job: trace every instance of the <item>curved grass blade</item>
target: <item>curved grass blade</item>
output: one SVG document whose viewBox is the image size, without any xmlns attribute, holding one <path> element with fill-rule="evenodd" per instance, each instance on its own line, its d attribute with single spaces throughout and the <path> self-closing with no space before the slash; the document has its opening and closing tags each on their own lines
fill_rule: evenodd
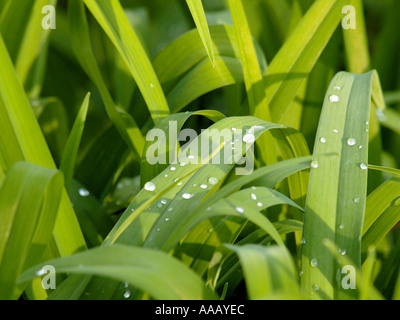
<svg viewBox="0 0 400 320">
<path fill-rule="evenodd" d="M 0 137 L 0 164 L 5 173 L 10 169 L 13 164 L 19 161 L 27 161 L 33 164 L 53 169 L 57 168 L 56 167 L 39 126 L 21 85 L 17 77 L 3 40 L 0 36 L 0 59 L 2 62 L 0 65 L 0 126 L 2 130 Z M 86 247 L 79 225 L 72 208 L 66 192 L 63 192 L 59 211 L 54 232 L 54 240 L 56 241 L 58 252 L 54 252 L 54 256 L 71 254 Z"/>
<path fill-rule="evenodd" d="M 297 279 L 295 266 L 289 253 L 285 246 L 272 246 L 264 247 L 260 245 L 255 245 L 250 244 L 242 246 L 226 245 L 229 249 L 234 251 L 239 257 L 243 272 L 250 300 L 267 299 L 276 299 L 277 295 L 296 297 L 299 289 Z"/>
<path fill-rule="evenodd" d="M 376 80 L 374 71 L 360 76 L 342 72 L 335 76 L 331 83 L 326 96 L 319 124 L 314 150 L 314 157 L 307 196 L 303 237 L 307 243 L 303 244 L 301 289 L 306 294 L 315 293 L 326 299 L 341 298 L 353 298 L 351 291 L 346 291 L 336 283 L 336 271 L 334 258 L 328 253 L 322 242 L 327 239 L 346 251 L 346 255 L 354 262 L 356 268 L 361 268 L 361 234 L 363 222 L 367 188 L 368 136 L 368 124 L 371 100 L 372 82 Z M 320 155 L 329 152 L 336 153 L 338 156 L 321 159 Z M 314 286 L 318 284 L 319 292 L 314 291 Z"/>
<path fill-rule="evenodd" d="M 269 104 L 271 113 L 272 121 L 285 124 L 290 121 L 291 113 L 289 109 L 293 100 L 302 86 L 301 86 L 308 76 L 343 16 L 341 12 L 342 7 L 350 3 L 346 0 L 319 0 L 314 2 L 290 36 L 273 59 L 270 64 L 264 75 L 264 80 L 266 88 L 267 103 Z"/>
<path fill-rule="evenodd" d="M 369 246 L 373 245 L 377 246 L 380 242 L 400 220 L 399 216 L 400 212 L 400 177 L 395 177 L 388 180 L 376 189 L 368 196 L 362 233 L 362 251 L 365 255 Z"/>
<path fill-rule="evenodd" d="M 150 181 L 168 166 L 168 164 L 174 163 L 178 154 L 177 146 L 178 140 L 181 141 L 181 139 L 177 139 L 184 123 L 192 116 L 203 116 L 215 122 L 216 122 L 226 117 L 223 114 L 214 110 L 200 110 L 200 111 L 180 113 L 168 116 L 161 120 L 157 124 L 152 130 L 161 130 L 165 135 L 165 147 L 159 147 L 159 161 L 154 164 L 150 164 L 148 160 L 148 152 L 150 147 L 154 144 L 154 140 L 150 140 L 149 133 L 147 135 L 142 157 L 140 174 L 141 176 L 142 187 L 144 186 L 145 182 Z M 151 137 L 152 139 L 156 137 Z"/>
<path fill-rule="evenodd" d="M 380 293 L 368 280 L 363 278 L 363 276 L 360 271 L 361 269 L 355 267 L 355 263 L 347 256 L 342 254 L 340 248 L 326 238 L 323 242 L 329 253 L 337 260 L 338 264 L 338 270 L 340 273 L 338 281 L 342 287 L 344 283 L 348 284 L 352 281 L 345 278 L 346 276 L 350 276 L 350 271 L 355 278 L 354 280 L 355 284 L 355 289 L 349 288 L 345 290 L 352 290 L 354 296 L 358 297 L 359 296 L 366 297 L 370 300 L 382 300 L 384 299 Z M 344 269 L 342 268 L 347 267 Z"/>
<path fill-rule="evenodd" d="M 262 75 L 248 24 L 243 6 L 241 0 L 229 0 L 228 2 L 234 26 L 240 54 L 243 70 L 244 80 L 246 88 L 249 104 L 251 114 L 266 121 L 271 121 L 270 110 L 265 96 L 264 87 L 262 81 Z"/>
<path fill-rule="evenodd" d="M 68 193 L 70 188 L 70 187 L 73 176 L 74 169 L 81 139 L 83 132 L 87 113 L 89 104 L 90 94 L 89 92 L 85 98 L 83 102 L 72 129 L 64 150 L 62 159 L 60 165 L 60 170 L 63 172 L 65 180 L 65 187 Z"/>
<path fill-rule="evenodd" d="M 10 169 L 0 190 L 0 216 L 1 220 L 0 245 L 0 298 L 5 299 L 18 299 L 24 288 L 16 286 L 18 276 L 24 269 L 38 263 L 42 258 L 44 252 L 50 241 L 55 222 L 63 188 L 63 177 L 59 172 L 24 162 L 18 162 Z"/>
<path fill-rule="evenodd" d="M 166 211 L 168 207 L 173 207 L 175 216 L 177 211 L 184 219 L 178 219 L 174 216 L 174 221 L 178 221 L 182 224 L 193 216 L 194 212 L 188 214 L 207 193 L 214 188 L 213 184 L 207 183 L 207 180 L 211 177 L 215 178 L 218 182 L 222 181 L 229 171 L 233 168 L 234 164 L 231 159 L 230 164 L 224 162 L 214 165 L 208 165 L 205 158 L 193 159 L 196 164 L 189 163 L 183 166 L 179 165 L 170 165 L 167 169 L 150 182 L 156 186 L 155 193 L 147 190 L 142 190 L 128 208 L 122 218 L 118 222 L 106 241 L 114 241 L 123 234 L 130 238 L 134 235 L 134 243 L 143 237 L 143 230 L 141 233 L 133 232 L 127 232 L 132 228 L 143 228 L 143 225 L 148 225 L 150 221 L 156 221 L 161 213 Z M 252 126 L 254 128 L 254 137 L 257 138 L 264 132 L 271 129 L 290 130 L 275 124 L 269 123 L 253 117 L 233 117 L 224 119 L 211 126 L 208 131 L 204 131 L 200 136 L 193 140 L 189 146 L 195 146 L 196 154 L 199 154 L 196 146 L 204 144 L 213 148 L 208 154 L 210 157 L 209 162 L 213 162 L 218 158 L 212 159 L 215 154 L 219 156 L 219 151 L 212 142 L 210 134 L 213 129 L 218 129 L 221 133 L 224 128 L 229 132 L 229 137 L 227 141 L 225 137 L 225 145 L 229 146 L 233 130 L 227 128 L 233 128 L 239 131 L 246 126 Z M 157 238 L 167 236 L 175 243 L 177 239 L 172 231 L 160 233 L 156 230 L 161 227 L 156 225 L 152 229 L 153 234 L 151 237 L 153 241 Z M 146 219 L 141 213 L 154 202 L 156 208 L 151 209 L 152 214 L 147 214 Z M 159 210 L 155 201 L 159 201 L 164 197 L 168 203 L 167 207 L 162 205 Z M 242 150 L 248 150 L 249 145 L 239 141 L 238 143 L 242 143 Z M 191 194 L 194 196 L 189 199 L 181 198 L 183 194 Z M 291 142 L 292 136 L 288 135 L 288 141 L 282 142 L 294 146 Z M 169 242 L 160 238 L 160 244 L 166 245 Z M 202 189 L 198 187 L 204 183 L 208 188 Z M 170 223 L 167 225 L 177 227 L 177 223 Z M 144 217 L 148 222 L 140 222 Z M 175 180 L 174 185 L 170 183 Z M 133 208 L 135 212 L 132 213 Z"/>
<path fill-rule="evenodd" d="M 168 105 L 160 84 L 149 59 L 136 33 L 131 26 L 127 18 L 119 1 L 117 0 L 84 0 L 84 2 L 110 39 L 125 62 L 138 86 L 146 102 L 152 118 L 155 124 L 170 113 Z"/>
<path fill-rule="evenodd" d="M 25 30 L 24 36 L 20 41 L 20 46 L 15 64 L 17 73 L 23 85 L 27 83 L 29 73 L 33 70 L 34 65 L 42 59 L 42 56 L 48 48 L 47 43 L 51 29 L 44 29 L 41 22 L 43 18 L 42 8 L 47 5 L 56 6 L 57 0 L 35 0 Z M 41 67 L 45 67 L 43 63 Z M 36 85 L 40 85 L 38 82 Z"/>
<path fill-rule="evenodd" d="M 53 266 L 57 272 L 95 275 L 99 275 L 112 278 L 116 280 L 130 284 L 147 292 L 155 299 L 168 300 L 188 300 L 215 299 L 217 298 L 204 284 L 201 279 L 193 272 L 174 258 L 169 256 L 165 253 L 153 250 L 120 245 L 112 245 L 91 249 L 85 252 L 54 260 L 45 262 Z M 38 276 L 43 265 L 39 265 L 28 270 L 20 276 L 19 281 L 21 283 L 28 281 Z M 127 291 L 125 297 L 129 297 L 131 292 Z"/>
<path fill-rule="evenodd" d="M 116 106 L 108 90 L 96 61 L 91 42 L 88 24 L 86 18 L 84 4 L 79 0 L 71 0 L 69 3 L 69 25 L 71 29 L 71 40 L 74 51 L 83 68 L 99 89 L 101 95 L 108 115 L 131 150 L 140 156 L 142 152 L 144 144 L 144 139 L 140 130 L 132 117 L 124 111 Z"/>
<path fill-rule="evenodd" d="M 204 10 L 201 0 L 186 0 L 187 4 L 189 8 L 202 41 L 212 64 L 214 67 L 214 54 L 213 45 Z"/>
<path fill-rule="evenodd" d="M 370 58 L 368 41 L 365 22 L 363 0 L 353 0 L 352 6 L 346 6 L 342 8 L 343 13 L 350 14 L 354 13 L 354 15 L 356 25 L 354 29 L 352 28 L 344 29 L 343 32 L 344 42 L 347 64 L 347 70 L 352 73 L 363 73 L 368 71 L 370 67 Z"/>
</svg>

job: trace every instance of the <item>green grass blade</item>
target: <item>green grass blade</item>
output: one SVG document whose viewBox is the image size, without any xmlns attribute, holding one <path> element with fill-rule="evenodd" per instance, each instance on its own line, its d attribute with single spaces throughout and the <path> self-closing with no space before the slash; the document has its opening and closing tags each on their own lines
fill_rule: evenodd
<svg viewBox="0 0 400 320">
<path fill-rule="evenodd" d="M 367 37 L 366 26 L 365 22 L 363 0 L 353 0 L 352 9 L 346 13 L 348 14 L 352 13 L 354 9 L 354 16 L 356 25 L 354 29 L 351 28 L 343 30 L 344 42 L 346 55 L 347 65 L 347 71 L 354 73 L 363 73 L 368 71 L 370 67 L 370 61 L 369 46 Z"/>
<path fill-rule="evenodd" d="M 56 6 L 57 0 L 36 0 L 33 5 L 23 38 L 22 38 L 15 65 L 17 73 L 22 83 L 26 84 L 29 73 L 32 69 L 37 60 L 40 61 L 40 56 L 46 48 L 46 43 L 51 31 L 50 29 L 44 29 L 42 26 L 42 18 L 43 20 L 42 8 L 47 5 Z"/>
<path fill-rule="evenodd" d="M 341 72 L 334 77 L 328 90 L 325 100 L 320 120 L 313 154 L 315 161 L 312 166 L 308 191 L 303 235 L 304 241 L 302 256 L 302 271 L 301 286 L 304 293 L 308 295 L 318 293 L 321 297 L 329 299 L 346 297 L 351 298 L 353 293 L 344 291 L 336 282 L 336 272 L 334 259 L 326 250 L 322 240 L 328 239 L 342 249 L 353 263 L 356 269 L 361 267 L 361 234 L 364 216 L 367 186 L 368 138 L 367 131 L 371 100 L 371 92 L 373 77 L 373 72 L 362 75 L 355 75 Z M 337 156 L 321 159 L 320 155 L 328 152 L 336 153 Z M 319 292 L 314 291 L 314 286 L 318 284 Z"/>
<path fill-rule="evenodd" d="M 38 263 L 41 259 L 46 248 L 50 242 L 62 193 L 63 183 L 63 176 L 55 170 L 47 169 L 23 162 L 17 162 L 9 171 L 0 191 L 0 214 L 2 223 L 0 237 L 0 298 L 5 299 L 18 299 L 24 287 L 16 288 L 18 275 L 26 268 Z"/>
<path fill-rule="evenodd" d="M 73 48 L 82 66 L 89 76 L 99 89 L 101 95 L 108 115 L 110 119 L 114 124 L 128 146 L 140 156 L 144 145 L 144 139 L 139 128 L 131 116 L 116 106 L 108 90 L 96 60 L 91 43 L 88 24 L 86 19 L 85 8 L 82 2 L 78 0 L 72 0 L 69 4 L 69 25 L 71 29 L 71 39 Z"/>
<path fill-rule="evenodd" d="M 187 4 L 189 8 L 202 41 L 212 64 L 214 67 L 214 54 L 213 45 L 204 10 L 201 0 L 186 0 Z"/>
<path fill-rule="evenodd" d="M 113 43 L 129 69 L 145 100 L 152 118 L 155 123 L 170 113 L 168 105 L 160 84 L 149 59 L 135 32 L 131 26 L 127 18 L 119 1 L 117 0 L 84 0 L 84 2 Z"/>
<path fill-rule="evenodd" d="M 400 181 L 399 177 L 395 177 L 388 180 L 376 189 L 368 196 L 365 217 L 365 221 L 363 226 L 362 249 L 363 253 L 367 252 L 369 246 L 373 245 L 377 246 L 390 231 L 399 221 L 400 203 Z"/>
<path fill-rule="evenodd" d="M 0 126 L 2 130 L 0 137 L 0 164 L 4 172 L 7 172 L 15 162 L 22 161 L 27 161 L 40 166 L 47 167 L 51 169 L 55 169 L 55 165 L 42 133 L 35 118 L 34 114 L 21 85 L 17 77 L 3 40 L 0 36 L 0 59 L 2 62 L 0 65 Z M 70 254 L 85 247 L 86 246 L 78 223 L 75 216 L 66 192 L 64 192 L 62 197 L 59 214 L 57 216 L 56 226 L 54 230 L 54 236 L 60 255 Z"/>
<path fill-rule="evenodd" d="M 55 260 L 47 261 L 46 264 L 53 265 L 57 272 L 98 275 L 112 278 L 122 282 L 128 283 L 147 292 L 155 299 L 168 300 L 186 300 L 215 299 L 216 297 L 209 289 L 205 287 L 203 281 L 192 271 L 175 259 L 162 252 L 141 248 L 119 245 L 113 245 L 93 249 L 67 257 Z M 28 270 L 20 276 L 19 281 L 21 283 L 33 279 L 41 269 L 43 265 L 39 265 Z M 128 289 L 126 296 L 130 296 Z"/>
<path fill-rule="evenodd" d="M 298 297 L 298 286 L 297 277 L 293 261 L 289 253 L 285 247 L 277 246 L 271 246 L 265 247 L 258 245 L 250 245 L 239 246 L 227 245 L 227 247 L 236 252 L 239 257 L 245 280 L 248 294 L 250 299 L 254 300 L 263 299 L 275 299 L 281 295 L 285 298 L 285 295 L 292 297 Z"/>
<path fill-rule="evenodd" d="M 266 90 L 267 101 L 270 107 L 272 121 L 290 125 L 291 113 L 289 107 L 291 103 L 296 96 L 301 87 L 301 84 L 305 81 L 343 16 L 341 12 L 342 7 L 349 4 L 349 1 L 339 0 L 317 0 L 311 7 L 304 16 L 290 36 L 271 62 L 267 70 L 264 74 Z"/>
<path fill-rule="evenodd" d="M 355 295 L 367 297 L 366 299 L 373 300 L 383 300 L 384 298 L 381 294 L 370 282 L 368 278 L 364 279 L 363 273 L 362 275 L 360 269 L 355 268 L 355 289 L 347 289 L 355 292 Z M 337 261 L 339 270 L 341 273 L 338 278 L 338 282 L 347 281 L 343 278 L 348 274 L 341 272 L 343 267 L 347 266 L 354 266 L 354 262 L 347 256 L 342 254 L 339 247 L 332 242 L 325 238 L 324 243 L 327 250 Z M 369 274 L 364 275 L 367 277 L 370 275 Z"/>
<path fill-rule="evenodd" d="M 64 150 L 63 155 L 60 166 L 60 170 L 63 172 L 65 180 L 65 187 L 68 193 L 71 183 L 73 176 L 75 165 L 80 143 L 84 128 L 87 113 L 89 105 L 90 93 L 88 93 L 85 98 L 83 102 L 72 129 Z"/>
<path fill-rule="evenodd" d="M 262 73 L 258 62 L 256 53 L 243 6 L 241 0 L 229 0 L 228 2 L 233 21 L 243 69 L 244 80 L 249 101 L 250 113 L 255 116 L 267 121 L 271 121 L 270 111 L 266 99 L 262 79 Z"/>
</svg>

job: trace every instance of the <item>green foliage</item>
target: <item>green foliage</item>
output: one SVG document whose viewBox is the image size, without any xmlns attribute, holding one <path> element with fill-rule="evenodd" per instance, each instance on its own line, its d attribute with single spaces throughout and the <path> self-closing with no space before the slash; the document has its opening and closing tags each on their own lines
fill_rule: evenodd
<svg viewBox="0 0 400 320">
<path fill-rule="evenodd" d="M 399 165 L 400 101 L 399 36 L 391 30 L 398 30 L 398 1 L 328 0 L 227 0 L 154 0 L 150 1 L 90 0 L 0 0 L 0 299 L 328 299 L 400 299 L 400 251 L 399 240 L 400 200 Z M 57 288 L 44 288 L 41 279 L 45 265 L 52 265 L 57 273 Z M 43 7 L 48 5 L 56 7 L 56 30 L 42 27 Z M 342 8 L 349 5 L 355 9 L 356 29 L 344 29 Z M 164 132 L 165 144 L 155 152 L 152 132 Z M 254 162 L 254 169 L 243 174 L 242 155 Z M 198 136 L 188 142 L 181 138 L 191 128 Z M 226 145 L 242 152 L 233 158 L 225 151 Z M 207 156 L 198 152 L 204 142 L 209 147 Z M 150 163 L 151 153 L 166 162 Z M 225 132 L 224 141 L 215 140 L 216 132 Z M 247 132 L 249 140 L 236 133 Z M 173 163 L 177 155 L 185 158 Z"/>
</svg>

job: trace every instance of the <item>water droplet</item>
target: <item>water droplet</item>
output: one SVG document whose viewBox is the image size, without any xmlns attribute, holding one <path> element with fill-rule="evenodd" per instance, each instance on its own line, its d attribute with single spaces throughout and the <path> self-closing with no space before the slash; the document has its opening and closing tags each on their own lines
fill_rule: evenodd
<svg viewBox="0 0 400 320">
<path fill-rule="evenodd" d="M 171 212 L 173 209 L 171 206 L 170 209 L 169 207 L 167 211 Z"/>
<path fill-rule="evenodd" d="M 336 87 L 335 85 L 333 89 L 337 91 L 340 91 L 342 88 L 340 86 L 336 85 Z"/>
<path fill-rule="evenodd" d="M 327 141 L 325 137 L 321 137 L 320 140 L 321 143 L 325 144 Z"/>
<path fill-rule="evenodd" d="M 207 211 L 211 211 L 212 209 L 213 208 L 209 207 L 205 210 Z"/>
<path fill-rule="evenodd" d="M 236 131 L 236 128 L 234 127 L 231 128 L 232 131 Z"/>
<path fill-rule="evenodd" d="M 205 189 L 207 188 L 207 185 L 206 184 L 202 184 L 201 183 L 200 188 Z"/>
<path fill-rule="evenodd" d="M 213 228 L 209 228 L 207 231 L 210 233 L 214 231 Z"/>
<path fill-rule="evenodd" d="M 310 262 L 311 267 L 313 267 L 313 268 L 318 266 L 318 260 L 316 258 L 312 258 Z"/>
<path fill-rule="evenodd" d="M 167 204 L 167 200 L 166 199 L 162 199 L 159 201 L 163 204 Z"/>
<path fill-rule="evenodd" d="M 313 286 L 313 290 L 316 291 L 320 290 L 319 289 L 319 285 L 318 284 L 314 284 Z"/>
<path fill-rule="evenodd" d="M 172 171 L 175 171 L 176 169 L 177 168 L 173 166 L 169 169 Z"/>
<path fill-rule="evenodd" d="M 357 148 L 362 149 L 364 147 L 361 145 Z"/>
<path fill-rule="evenodd" d="M 90 195 L 88 194 L 90 194 L 88 190 L 84 188 L 80 188 L 79 191 L 78 190 L 80 196 L 85 197 Z"/>
<path fill-rule="evenodd" d="M 152 83 L 150 83 L 150 87 L 153 88 L 154 88 L 154 84 Z"/>
<path fill-rule="evenodd" d="M 344 224 L 340 224 L 339 227 L 340 230 L 343 230 L 344 228 Z"/>
<path fill-rule="evenodd" d="M 189 193 L 183 193 L 182 196 L 182 198 L 186 199 L 190 199 L 193 195 Z"/>
<path fill-rule="evenodd" d="M 365 132 L 369 132 L 369 129 L 367 128 L 366 127 Z"/>
<path fill-rule="evenodd" d="M 217 184 L 219 180 L 218 179 L 214 177 L 210 177 L 208 180 L 208 183 L 212 185 L 216 185 Z"/>
<path fill-rule="evenodd" d="M 299 273 L 300 278 L 302 275 L 303 277 L 304 271 L 301 270 Z"/>
<path fill-rule="evenodd" d="M 188 159 L 192 159 L 191 160 L 195 158 L 194 155 L 190 155 L 189 154 Z"/>
<path fill-rule="evenodd" d="M 342 255 L 344 256 L 346 253 L 346 249 L 339 249 L 338 252 Z"/>
<path fill-rule="evenodd" d="M 246 143 L 254 143 L 256 139 L 255 138 L 254 134 L 250 133 L 246 133 L 248 134 L 244 135 L 243 140 Z"/>
<path fill-rule="evenodd" d="M 256 194 L 252 193 L 251 195 L 251 199 L 256 200 L 257 200 L 257 198 Z"/>
<path fill-rule="evenodd" d="M 157 228 L 157 231 L 160 231 L 160 228 Z"/>
<path fill-rule="evenodd" d="M 165 218 L 165 221 L 169 221 L 170 218 Z"/>
<path fill-rule="evenodd" d="M 154 183 L 152 182 L 147 182 L 144 187 L 145 190 L 150 191 L 154 191 L 156 187 Z"/>
<path fill-rule="evenodd" d="M 335 103 L 340 101 L 340 100 L 339 96 L 335 95 L 331 95 L 329 98 L 330 102 Z"/>
<path fill-rule="evenodd" d="M 306 244 L 306 240 L 303 236 L 301 239 L 301 244 Z"/>
<path fill-rule="evenodd" d="M 353 199 L 354 203 L 359 203 L 360 202 L 360 198 L 358 197 L 356 197 Z"/>
<path fill-rule="evenodd" d="M 130 291 L 128 290 L 126 291 L 125 291 L 123 296 L 125 297 L 123 298 L 127 298 L 126 299 L 130 297 L 131 295 Z"/>
<path fill-rule="evenodd" d="M 258 207 L 262 207 L 264 205 L 260 202 L 258 202 L 257 205 Z"/>
<path fill-rule="evenodd" d="M 334 134 L 335 133 L 338 133 L 339 132 L 338 129 L 333 129 Z"/>
<path fill-rule="evenodd" d="M 397 207 L 400 206 L 400 197 L 399 197 L 396 199 L 395 200 L 393 204 L 393 206 Z"/>
<path fill-rule="evenodd" d="M 181 168 L 182 167 L 186 165 L 186 163 L 182 162 L 180 164 Z"/>
<path fill-rule="evenodd" d="M 165 174 L 164 177 L 168 177 L 168 174 Z"/>
<path fill-rule="evenodd" d="M 376 108 L 375 111 L 377 117 L 379 121 L 386 121 L 387 119 L 386 115 L 384 113 L 381 109 Z"/>
<path fill-rule="evenodd" d="M 360 167 L 362 170 L 367 170 L 368 168 L 367 164 L 363 163 L 362 164 L 361 162 Z"/>
<path fill-rule="evenodd" d="M 178 186 L 182 185 L 182 182 L 180 182 L 177 184 Z"/>
<path fill-rule="evenodd" d="M 367 121 L 366 120 L 365 125 L 369 125 L 369 121 Z"/>
<path fill-rule="evenodd" d="M 136 210 L 132 208 L 131 211 L 132 212 L 134 212 Z"/>
<path fill-rule="evenodd" d="M 356 139 L 354 138 L 350 138 L 347 140 L 347 144 L 350 146 L 354 146 L 356 143 Z"/>
<path fill-rule="evenodd" d="M 236 211 L 240 213 L 243 213 L 244 211 L 245 210 L 241 207 L 236 207 Z"/>
<path fill-rule="evenodd" d="M 311 162 L 311 167 L 315 169 L 319 167 L 319 165 L 318 161 L 315 160 Z"/>
<path fill-rule="evenodd" d="M 124 288 L 126 288 L 130 285 L 129 284 L 126 280 L 124 283 Z"/>
</svg>

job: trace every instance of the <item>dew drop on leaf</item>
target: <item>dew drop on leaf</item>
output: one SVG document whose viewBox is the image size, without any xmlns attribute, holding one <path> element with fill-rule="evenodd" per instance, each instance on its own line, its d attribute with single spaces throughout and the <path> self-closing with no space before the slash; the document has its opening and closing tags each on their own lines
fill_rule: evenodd
<svg viewBox="0 0 400 320">
<path fill-rule="evenodd" d="M 354 146 L 356 143 L 356 139 L 354 138 L 350 138 L 347 140 L 347 144 L 350 146 Z"/>
<path fill-rule="evenodd" d="M 318 260 L 316 258 L 312 258 L 310 262 L 311 267 L 313 267 L 313 268 L 318 266 Z"/>
<path fill-rule="evenodd" d="M 362 164 L 361 162 L 360 167 L 362 170 L 367 170 L 368 168 L 367 164 L 363 163 Z"/>
<path fill-rule="evenodd" d="M 80 196 L 85 197 L 90 195 L 88 194 L 90 194 L 88 190 L 84 188 L 80 188 L 79 191 L 78 190 Z"/>
<path fill-rule="evenodd" d="M 144 185 L 144 189 L 148 191 L 154 191 L 156 187 L 154 183 L 152 182 L 148 182 Z"/>
<path fill-rule="evenodd" d="M 319 167 L 319 165 L 318 161 L 314 160 L 316 161 L 312 161 L 311 163 L 311 167 L 315 169 Z"/>
<path fill-rule="evenodd" d="M 340 100 L 339 96 L 335 95 L 331 95 L 329 98 L 330 102 L 335 103 L 340 101 Z"/>
<path fill-rule="evenodd" d="M 192 197 L 193 195 L 189 193 L 183 193 L 182 196 L 182 198 L 187 199 L 193 198 Z"/>
</svg>

